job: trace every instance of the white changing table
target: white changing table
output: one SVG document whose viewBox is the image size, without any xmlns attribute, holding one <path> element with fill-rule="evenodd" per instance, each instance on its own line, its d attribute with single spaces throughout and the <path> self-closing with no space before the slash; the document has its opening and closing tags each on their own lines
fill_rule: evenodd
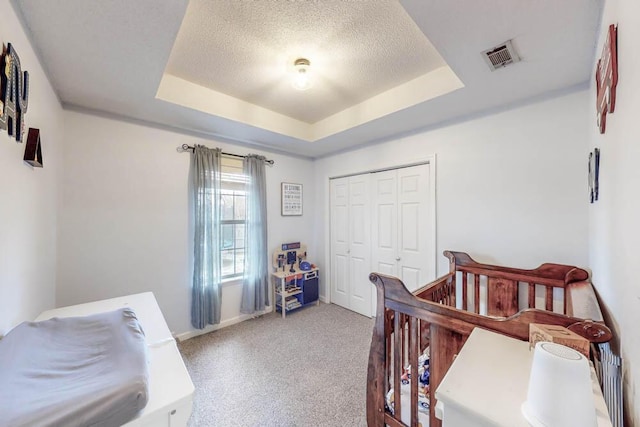
<svg viewBox="0 0 640 427">
<path fill-rule="evenodd" d="M 40 314 L 35 320 L 40 321 L 56 317 L 67 317 L 82 316 L 111 311 L 128 306 L 134 310 L 145 333 L 148 351 L 149 363 L 149 402 L 137 417 L 125 425 L 125 427 L 179 427 L 186 426 L 192 410 L 192 402 L 194 386 L 187 371 L 174 339 L 171 334 L 153 293 L 148 292 L 121 297 L 49 310 Z"/>
<path fill-rule="evenodd" d="M 479 328 L 475 328 L 435 392 L 435 396 L 438 400 L 436 407 L 436 417 L 442 420 L 443 427 L 530 427 L 521 412 L 521 405 L 526 399 L 533 354 L 529 349 L 529 343 Z M 608 427 L 612 426 L 604 399 L 592 367 L 592 380 L 598 427 Z"/>
</svg>

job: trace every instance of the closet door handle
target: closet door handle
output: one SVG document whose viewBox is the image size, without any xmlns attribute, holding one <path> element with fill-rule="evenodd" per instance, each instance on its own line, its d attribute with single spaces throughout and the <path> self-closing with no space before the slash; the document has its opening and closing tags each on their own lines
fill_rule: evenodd
<svg viewBox="0 0 640 427">
<path fill-rule="evenodd" d="M 346 254 L 350 254 L 350 249 L 347 249 L 346 252 Z"/>
<path fill-rule="evenodd" d="M 401 257 L 396 257 L 395 259 L 396 261 L 400 261 L 401 259 Z"/>
</svg>

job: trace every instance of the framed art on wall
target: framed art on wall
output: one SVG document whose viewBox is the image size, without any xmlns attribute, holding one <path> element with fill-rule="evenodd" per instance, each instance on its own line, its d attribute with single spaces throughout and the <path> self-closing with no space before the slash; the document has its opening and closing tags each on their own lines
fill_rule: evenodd
<svg viewBox="0 0 640 427">
<path fill-rule="evenodd" d="M 281 182 L 281 216 L 300 216 L 303 212 L 303 188 L 302 184 Z"/>
</svg>

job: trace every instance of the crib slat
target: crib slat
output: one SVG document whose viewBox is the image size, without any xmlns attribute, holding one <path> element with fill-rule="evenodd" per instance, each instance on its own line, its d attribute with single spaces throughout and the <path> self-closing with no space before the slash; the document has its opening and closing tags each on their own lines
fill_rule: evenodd
<svg viewBox="0 0 640 427">
<path fill-rule="evenodd" d="M 407 345 L 407 340 L 408 340 L 406 328 L 408 316 L 405 314 L 401 314 L 401 349 L 402 355 L 401 362 L 403 369 L 407 364 L 408 360 Z"/>
<path fill-rule="evenodd" d="M 455 307 L 457 306 L 457 286 L 455 278 L 454 279 L 452 282 L 452 306 Z"/>
<path fill-rule="evenodd" d="M 392 348 L 393 346 L 392 341 L 393 327 L 394 311 L 385 308 L 384 315 L 384 325 L 385 335 L 384 333 L 385 351 L 384 355 L 385 363 L 384 388 L 385 394 L 392 386 L 392 380 L 391 375 L 393 371 L 391 366 L 392 356 Z"/>
<path fill-rule="evenodd" d="M 429 334 L 430 328 L 429 323 L 423 320 L 419 320 L 419 332 L 420 338 L 419 349 L 422 349 L 427 348 L 425 347 L 429 345 Z"/>
<path fill-rule="evenodd" d="M 404 363 L 404 367 L 408 365 L 411 359 L 411 349 L 415 340 L 415 338 L 413 334 L 412 334 L 409 329 L 407 336 L 407 342 L 405 347 L 403 348 L 406 348 L 408 353 Z M 412 318 L 411 316 L 407 315 L 405 315 L 405 320 L 404 324 L 406 325 Z"/>
<path fill-rule="evenodd" d="M 535 308 L 535 284 L 530 282 L 528 284 L 528 307 L 531 308 Z"/>
<path fill-rule="evenodd" d="M 479 306 L 480 300 L 479 302 L 480 287 L 479 280 L 480 278 L 478 274 L 474 274 L 474 312 L 478 314 L 479 314 L 480 308 L 479 310 Z"/>
<path fill-rule="evenodd" d="M 468 296 L 467 281 L 467 274 L 466 272 L 462 272 L 462 310 L 466 311 L 467 309 L 467 300 Z"/>
<path fill-rule="evenodd" d="M 455 274 L 451 277 L 450 287 L 452 291 L 451 296 L 452 294 L 452 298 L 450 306 L 456 307 L 456 294 L 457 282 L 457 278 Z"/>
<path fill-rule="evenodd" d="M 418 366 L 417 362 L 418 356 L 418 345 L 419 341 L 417 338 L 417 319 L 414 317 L 409 317 L 409 336 L 410 338 L 409 355 L 411 370 L 410 395 L 411 395 L 411 427 L 418 427 Z"/>
<path fill-rule="evenodd" d="M 402 364 L 402 341 L 401 337 L 403 336 L 401 313 L 396 311 L 394 314 L 394 359 L 393 363 L 394 377 L 393 385 L 394 393 L 394 413 L 400 421 L 401 407 L 400 394 L 401 386 Z"/>
<path fill-rule="evenodd" d="M 546 310 L 549 311 L 553 311 L 553 287 L 549 286 L 546 286 Z"/>
</svg>

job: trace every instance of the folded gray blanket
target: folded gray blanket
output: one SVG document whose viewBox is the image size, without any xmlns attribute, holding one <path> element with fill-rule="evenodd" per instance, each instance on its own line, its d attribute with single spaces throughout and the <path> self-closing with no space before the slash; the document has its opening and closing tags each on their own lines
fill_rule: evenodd
<svg viewBox="0 0 640 427">
<path fill-rule="evenodd" d="M 148 400 L 148 371 L 146 347 L 144 333 L 133 311 L 126 308 L 110 312 L 81 317 L 55 318 L 40 322 L 25 322 L 12 329 L 0 342 L 0 424 L 4 426 L 100 426 L 109 427 L 122 425 L 134 418 L 145 406 Z"/>
</svg>

